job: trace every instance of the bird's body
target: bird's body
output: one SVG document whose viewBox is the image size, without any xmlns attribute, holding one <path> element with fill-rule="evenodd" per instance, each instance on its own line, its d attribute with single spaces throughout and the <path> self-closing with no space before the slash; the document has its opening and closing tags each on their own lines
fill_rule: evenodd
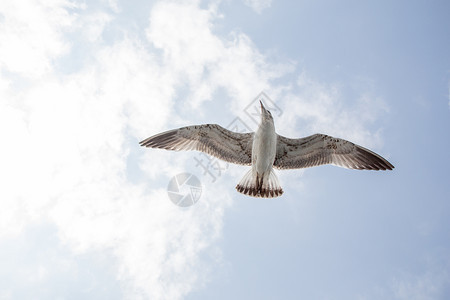
<svg viewBox="0 0 450 300">
<path fill-rule="evenodd" d="M 395 167 L 382 157 L 369 150 L 345 140 L 321 134 L 316 134 L 308 137 L 297 139 L 290 139 L 276 134 L 272 114 L 261 105 L 261 123 L 255 133 L 235 133 L 215 124 L 198 125 L 185 127 L 161 133 L 139 142 L 142 146 L 172 150 L 198 150 L 219 158 L 228 162 L 244 165 L 251 165 L 251 169 L 246 173 L 236 187 L 239 192 L 250 196 L 267 198 L 280 196 L 283 192 L 273 168 L 282 169 L 293 169 L 310 167 L 325 164 L 332 164 L 350 169 L 391 170 Z"/>
<path fill-rule="evenodd" d="M 277 150 L 277 135 L 275 131 L 274 123 L 270 112 L 265 109 L 261 103 L 262 115 L 262 119 L 257 131 L 253 134 L 252 149 L 252 167 L 236 187 L 239 192 L 253 196 L 269 196 L 274 197 L 282 194 L 283 192 L 273 171 L 273 162 L 274 162 Z"/>
</svg>

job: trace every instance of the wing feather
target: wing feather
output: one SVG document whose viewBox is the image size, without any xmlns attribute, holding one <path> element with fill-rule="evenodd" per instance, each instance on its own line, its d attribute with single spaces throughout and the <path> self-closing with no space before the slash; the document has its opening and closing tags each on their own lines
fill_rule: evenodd
<svg viewBox="0 0 450 300">
<path fill-rule="evenodd" d="M 364 170 L 391 170 L 395 167 L 381 156 L 365 148 L 345 140 L 321 134 L 316 134 L 308 137 L 297 139 L 291 139 L 278 135 L 277 151 L 274 163 L 274 167 L 280 169 L 291 169 L 304 168 L 327 164 L 331 164 L 346 168 Z"/>
<path fill-rule="evenodd" d="M 204 124 L 184 127 L 157 134 L 140 142 L 141 146 L 153 148 L 158 148 L 177 151 L 184 150 L 195 150 L 203 152 L 228 162 L 245 165 L 251 165 L 252 133 L 238 133 L 230 131 L 216 124 Z"/>
</svg>

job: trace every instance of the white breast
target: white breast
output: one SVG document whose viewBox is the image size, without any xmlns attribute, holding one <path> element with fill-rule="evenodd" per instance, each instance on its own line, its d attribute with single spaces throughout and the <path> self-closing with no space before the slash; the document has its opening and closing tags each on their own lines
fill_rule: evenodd
<svg viewBox="0 0 450 300">
<path fill-rule="evenodd" d="M 258 129 L 255 133 L 253 141 L 252 154 L 252 165 L 256 172 L 262 174 L 272 169 L 272 166 L 275 158 L 276 152 L 276 147 L 277 137 L 273 123 L 265 122 L 260 125 Z"/>
</svg>

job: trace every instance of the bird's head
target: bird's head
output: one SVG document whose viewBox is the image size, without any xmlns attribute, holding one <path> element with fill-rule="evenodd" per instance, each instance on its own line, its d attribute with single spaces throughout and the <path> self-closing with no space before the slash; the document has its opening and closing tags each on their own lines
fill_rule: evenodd
<svg viewBox="0 0 450 300">
<path fill-rule="evenodd" d="M 261 109 L 261 122 L 272 122 L 273 124 L 273 118 L 270 111 L 266 109 L 265 108 L 261 100 L 260 99 Z"/>
</svg>

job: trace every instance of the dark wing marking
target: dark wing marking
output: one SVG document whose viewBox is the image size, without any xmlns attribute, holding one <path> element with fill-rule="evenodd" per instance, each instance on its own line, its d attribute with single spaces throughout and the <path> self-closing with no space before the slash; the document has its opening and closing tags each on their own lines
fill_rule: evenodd
<svg viewBox="0 0 450 300">
<path fill-rule="evenodd" d="M 195 150 L 203 152 L 228 162 L 245 165 L 251 165 L 251 159 L 252 139 L 253 133 L 238 133 L 230 131 L 216 124 L 207 124 L 184 127 L 164 132 L 148 138 L 140 142 L 141 146 L 179 151 L 180 150 Z"/>
<path fill-rule="evenodd" d="M 297 139 L 291 139 L 278 135 L 277 151 L 274 163 L 274 167 L 280 169 L 289 169 L 304 168 L 327 164 L 331 164 L 351 169 L 368 170 L 391 170 L 395 167 L 381 156 L 365 148 L 345 140 L 321 134 L 316 134 L 308 137 Z"/>
</svg>

